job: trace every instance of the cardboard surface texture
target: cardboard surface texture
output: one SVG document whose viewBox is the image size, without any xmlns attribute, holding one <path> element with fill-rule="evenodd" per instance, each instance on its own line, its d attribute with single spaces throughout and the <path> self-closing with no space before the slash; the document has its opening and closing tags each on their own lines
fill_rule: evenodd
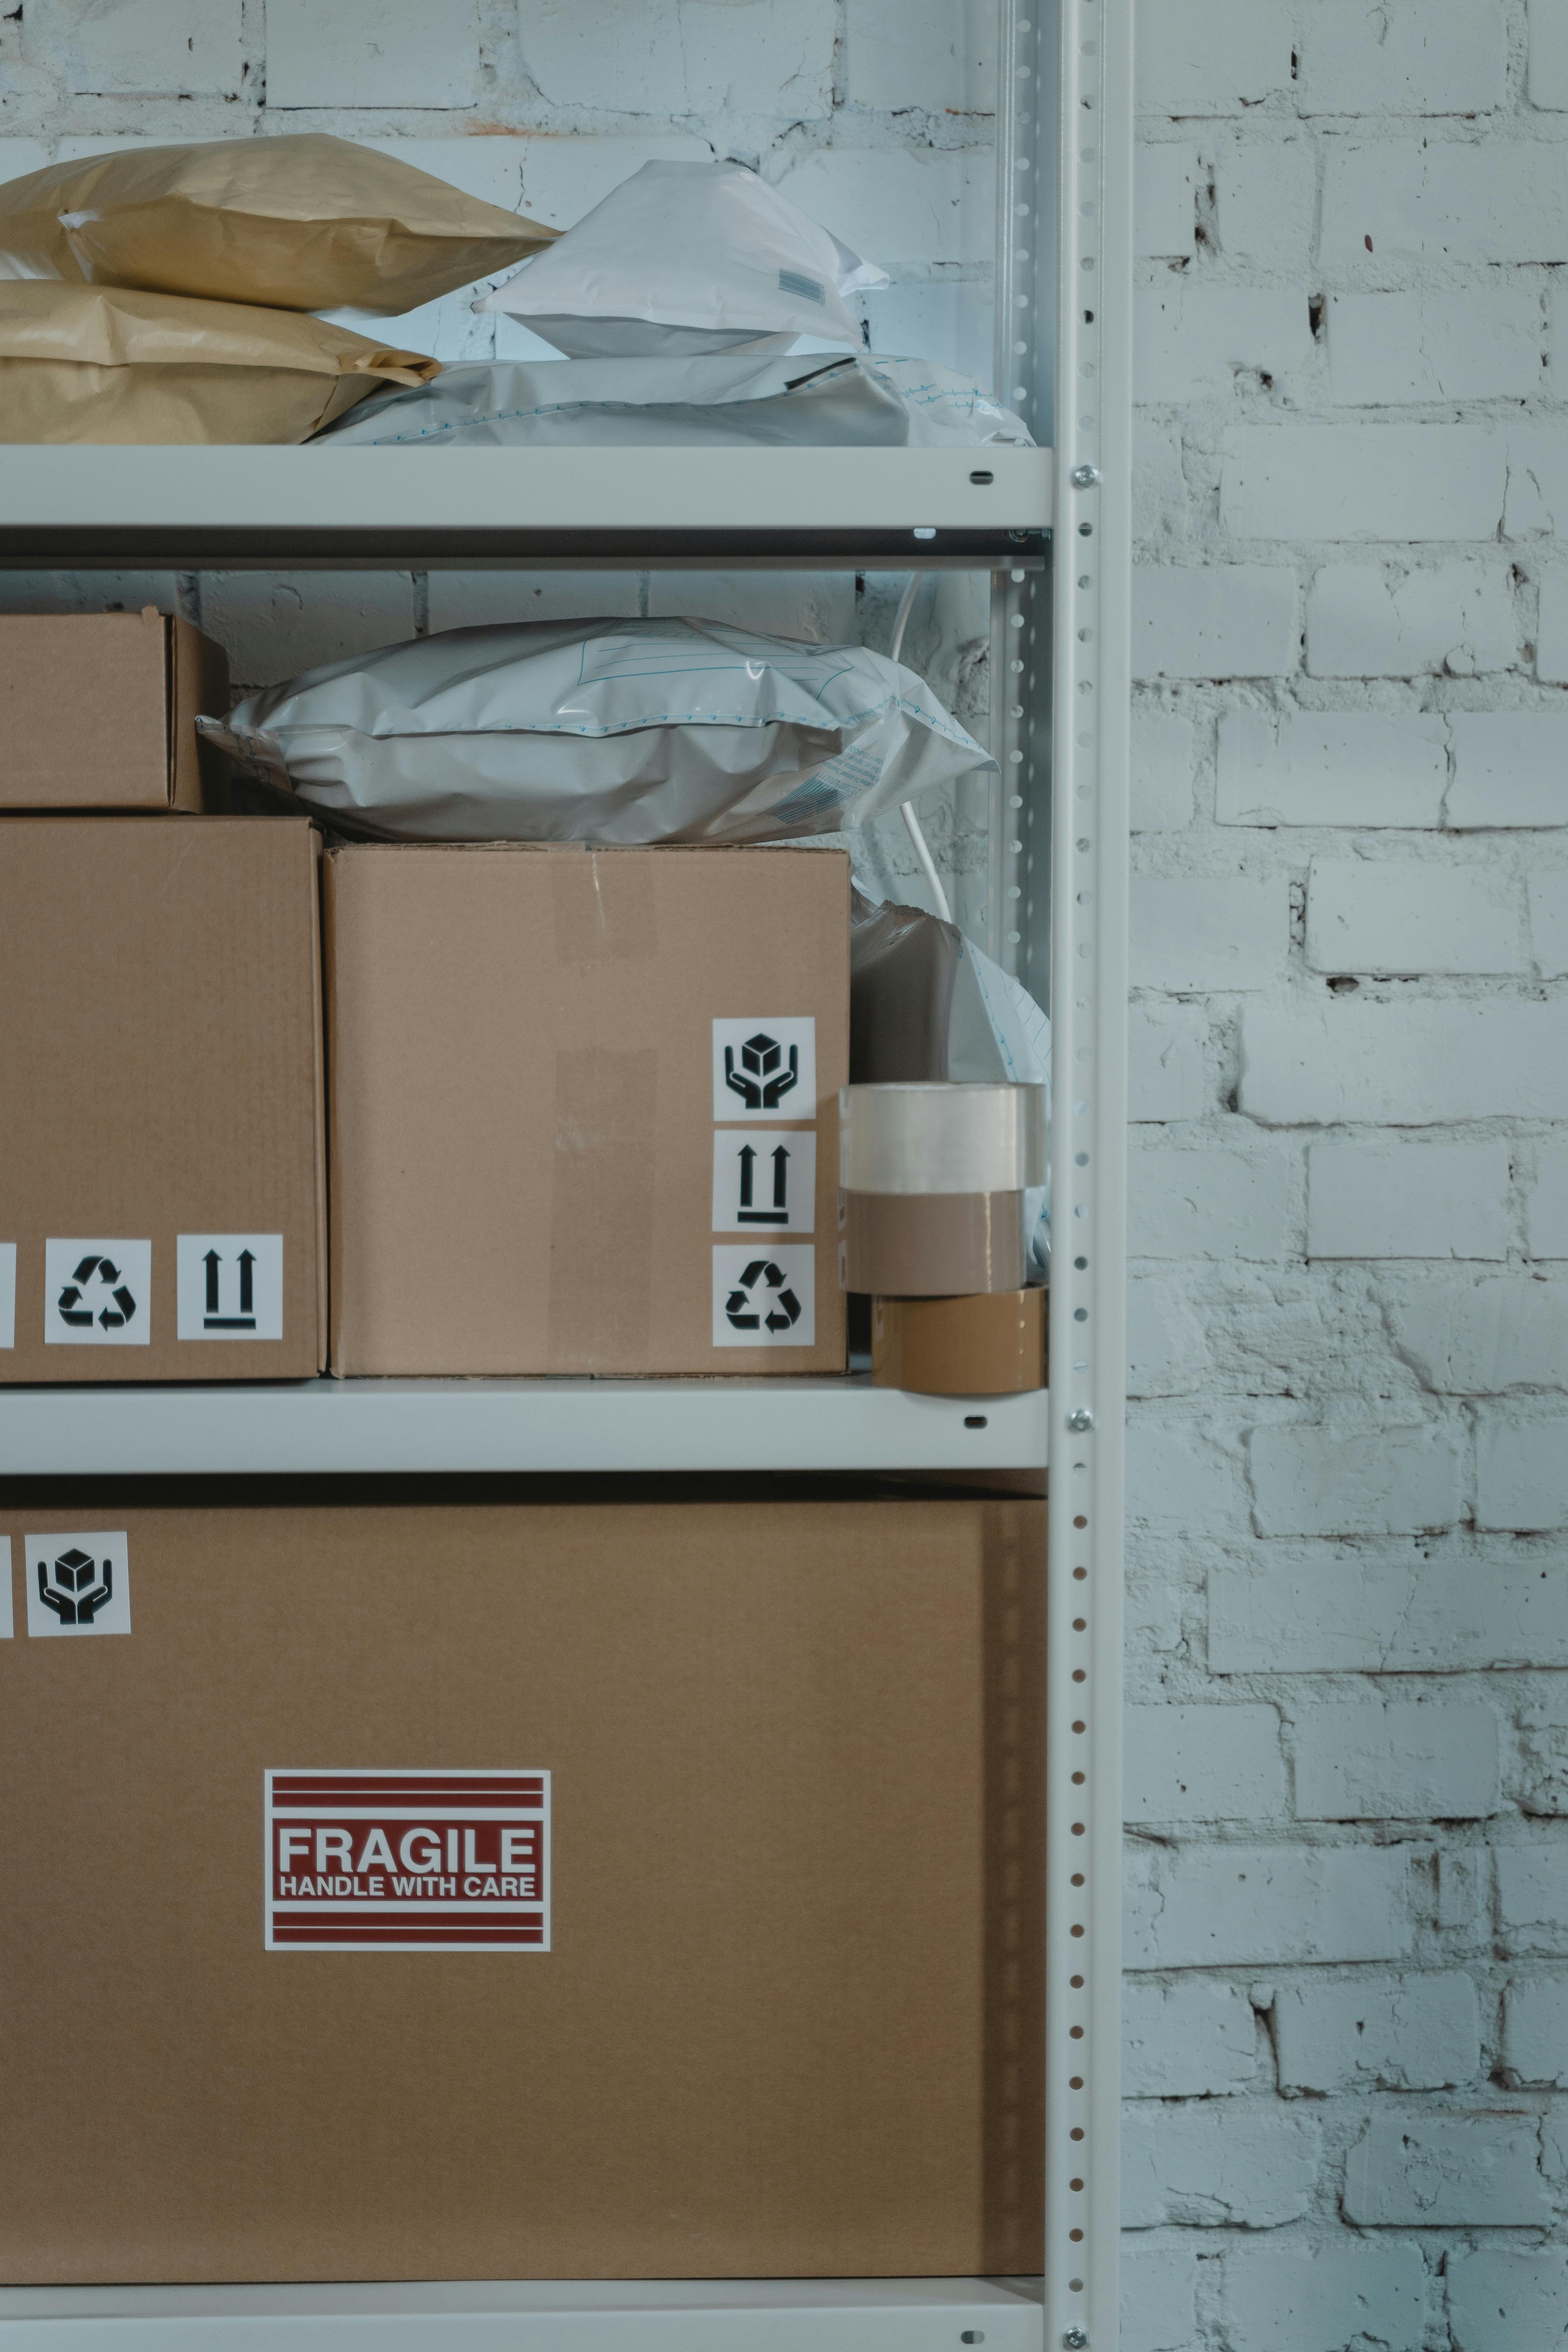
<svg viewBox="0 0 1568 2352">
<path fill-rule="evenodd" d="M 64 1491 L 19 1509 L 0 1495 L 0 1538 L 8 1538 L 16 1633 L 0 1643 L 0 1966 L 16 1994 L 0 2041 L 0 2276 L 6 2282 L 938 2275 L 1037 2272 L 1040 2266 L 1040 1720 L 1044 1505 L 1034 1499 L 143 1510 Z M 539 1896 L 547 1874 L 550 1933 L 508 1949 L 266 1948 L 267 1885 L 316 1880 L 319 1832 L 333 1901 L 373 1927 L 387 1916 L 384 1851 L 443 1870 L 449 1838 L 460 1903 L 515 1821 L 549 1805 L 548 1869 L 535 1828 L 512 1828 L 512 1865 Z M 33 1604 L 114 1587 L 100 1614 L 40 1642 Z"/>
<path fill-rule="evenodd" d="M 338 847 L 326 856 L 327 982 L 332 1149 L 333 1371 L 348 1374 L 789 1374 L 842 1370 L 846 1359 L 844 1305 L 836 1271 L 837 1101 L 848 1060 L 848 860 L 841 851 L 420 845 Z"/>
<path fill-rule="evenodd" d="M 209 817 L 196 823 L 89 815 L 0 818 L 0 1093 L 8 1145 L 0 1155 L 0 1382 L 258 1379 L 315 1374 L 325 1358 L 325 1210 L 318 907 L 319 835 L 304 821 Z"/>
<path fill-rule="evenodd" d="M 138 614 L 0 614 L 0 809 L 198 810 L 202 803 L 194 720 L 198 714 L 226 709 L 229 676 L 223 649 L 181 619 L 146 607 Z"/>
</svg>

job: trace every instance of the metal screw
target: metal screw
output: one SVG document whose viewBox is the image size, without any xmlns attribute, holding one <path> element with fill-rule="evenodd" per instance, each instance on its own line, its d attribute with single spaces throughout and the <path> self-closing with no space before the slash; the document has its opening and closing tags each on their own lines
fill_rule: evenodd
<svg viewBox="0 0 1568 2352">
<path fill-rule="evenodd" d="M 1100 468 L 1089 464 L 1081 464 L 1072 469 L 1069 478 L 1073 487 L 1085 489 L 1097 486 L 1100 479 Z"/>
<path fill-rule="evenodd" d="M 1067 2331 L 1062 2337 L 1062 2343 L 1066 2352 L 1086 2352 L 1089 2341 L 1087 2334 L 1080 2328 L 1075 2327 Z"/>
<path fill-rule="evenodd" d="M 1087 1408 L 1079 1407 L 1072 1412 L 1068 1420 L 1067 1425 L 1070 1433 L 1078 1434 L 1089 1433 L 1094 1426 L 1092 1412 Z"/>
</svg>

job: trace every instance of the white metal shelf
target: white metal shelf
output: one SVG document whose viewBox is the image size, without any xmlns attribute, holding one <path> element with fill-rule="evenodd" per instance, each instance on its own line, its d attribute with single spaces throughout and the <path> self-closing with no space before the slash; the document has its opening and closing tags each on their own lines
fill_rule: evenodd
<svg viewBox="0 0 1568 2352">
<path fill-rule="evenodd" d="M 935 2278 L 898 2280 L 577 2283 L 0 2289 L 0 2347 L 5 2352 L 954 2352 L 961 2344 L 984 2342 L 991 2352 L 1043 2352 L 1043 2315 L 1037 2286 L 1029 2282 Z"/>
<path fill-rule="evenodd" d="M 638 448 L 451 450 L 0 446 L 0 562 L 68 567 L 136 560 L 197 568 L 204 563 L 508 562 L 733 560 L 759 564 L 862 558 L 929 565 L 1038 561 L 1051 518 L 1054 470 L 1048 448 Z"/>
<path fill-rule="evenodd" d="M 994 1398 L 935 1398 L 874 1387 L 868 1378 L 712 1381 L 474 1380 L 333 1381 L 246 1385 L 42 1387 L 0 1391 L 0 1475 L 377 1473 L 576 1473 L 1003 1470 L 1045 1466 L 1049 1402 L 1044 1391 Z"/>
</svg>

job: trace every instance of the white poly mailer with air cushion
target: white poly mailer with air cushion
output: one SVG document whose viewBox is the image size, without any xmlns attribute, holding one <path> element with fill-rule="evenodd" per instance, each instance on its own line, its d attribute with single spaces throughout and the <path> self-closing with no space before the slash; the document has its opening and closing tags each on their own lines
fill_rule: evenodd
<svg viewBox="0 0 1568 2352">
<path fill-rule="evenodd" d="M 372 821 L 388 837 L 587 842 L 605 845 L 763 842 L 810 836 L 861 823 L 910 796 L 995 765 L 912 672 L 862 646 L 825 646 L 762 636 L 705 620 L 605 620 L 495 625 L 447 632 L 324 667 L 243 701 L 215 737 L 277 759 L 311 808 Z"/>
<path fill-rule="evenodd" d="M 858 322 L 845 304 L 847 292 L 887 286 L 887 273 L 859 258 L 755 173 L 738 163 L 654 161 L 632 174 L 554 244 L 474 307 L 510 314 L 573 358 L 724 351 L 771 341 L 775 348 L 803 335 L 855 346 L 860 341 Z"/>
<path fill-rule="evenodd" d="M 317 438 L 317 445 L 417 447 L 530 446 L 1034 446 L 1026 426 L 969 378 L 931 362 L 866 354 L 828 357 L 719 354 L 694 357 L 487 362 L 447 366 L 429 387 L 374 394 Z"/>
</svg>

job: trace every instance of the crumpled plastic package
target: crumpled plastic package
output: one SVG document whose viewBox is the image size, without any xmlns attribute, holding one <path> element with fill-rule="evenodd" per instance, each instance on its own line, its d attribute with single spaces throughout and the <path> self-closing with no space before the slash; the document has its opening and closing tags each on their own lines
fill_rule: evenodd
<svg viewBox="0 0 1568 2352">
<path fill-rule="evenodd" d="M 853 253 L 758 174 L 740 163 L 653 161 L 622 183 L 550 248 L 473 307 L 512 316 L 572 358 L 689 354 L 786 343 L 802 335 L 858 345 L 860 327 L 845 302 L 848 293 L 888 286 L 888 274 Z"/>
<path fill-rule="evenodd" d="M 300 443 L 385 382 L 411 388 L 437 373 L 438 362 L 299 313 L 131 289 L 79 286 L 34 279 L 0 281 L 0 438 L 10 443 L 226 444 Z"/>
<path fill-rule="evenodd" d="M 429 388 L 378 393 L 323 436 L 323 446 L 357 445 L 411 447 L 770 446 L 1034 446 L 1026 426 L 967 378 L 931 362 L 862 354 L 839 358 L 716 354 L 692 357 L 465 363 L 447 367 Z"/>
<path fill-rule="evenodd" d="M 551 243 L 557 232 L 477 198 L 392 155 L 326 134 L 310 132 L 132 149 L 57 163 L 0 186 L 0 276 L 125 287 L 304 311 L 350 306 L 384 315 L 395 315 L 508 268 Z"/>
<path fill-rule="evenodd" d="M 966 774 L 994 772 L 995 762 L 948 714 L 916 675 L 862 646 L 823 646 L 761 636 L 707 620 L 600 620 L 494 625 L 450 631 L 324 667 L 240 702 L 226 724 L 201 721 L 205 737 L 255 774 L 289 782 L 307 807 L 390 838 L 566 841 L 609 845 L 752 843 L 806 837 L 858 824 L 909 797 Z"/>
</svg>

